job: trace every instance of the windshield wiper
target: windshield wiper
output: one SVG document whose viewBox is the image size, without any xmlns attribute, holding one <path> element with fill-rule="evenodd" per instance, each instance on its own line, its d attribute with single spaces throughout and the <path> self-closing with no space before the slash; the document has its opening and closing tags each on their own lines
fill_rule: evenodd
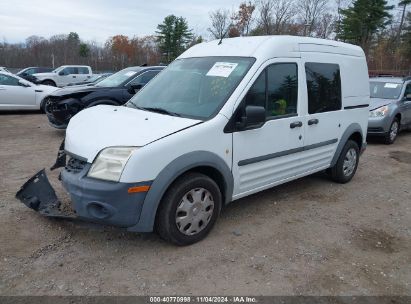
<svg viewBox="0 0 411 304">
<path fill-rule="evenodd" d="M 165 114 L 167 115 L 180 117 L 181 115 L 177 113 L 169 111 L 165 109 L 156 107 L 140 107 L 136 106 L 137 109 L 153 112 L 159 113 L 161 114 Z"/>
</svg>

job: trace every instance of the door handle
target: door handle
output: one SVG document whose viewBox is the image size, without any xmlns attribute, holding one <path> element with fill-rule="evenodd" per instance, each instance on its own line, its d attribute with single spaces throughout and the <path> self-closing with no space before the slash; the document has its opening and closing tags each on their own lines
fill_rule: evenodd
<svg viewBox="0 0 411 304">
<path fill-rule="evenodd" d="M 74 78 L 76 78 L 76 76 L 71 76 Z"/>
<path fill-rule="evenodd" d="M 304 124 L 300 121 L 296 121 L 298 122 L 294 122 L 290 124 L 290 128 L 293 129 L 298 127 L 302 127 L 303 125 Z"/>
<path fill-rule="evenodd" d="M 0 90 L 6 90 L 6 88 L 2 87 L 0 87 Z"/>
<path fill-rule="evenodd" d="M 311 119 L 308 121 L 308 125 L 315 125 L 319 123 L 319 120 L 317 119 Z"/>
</svg>

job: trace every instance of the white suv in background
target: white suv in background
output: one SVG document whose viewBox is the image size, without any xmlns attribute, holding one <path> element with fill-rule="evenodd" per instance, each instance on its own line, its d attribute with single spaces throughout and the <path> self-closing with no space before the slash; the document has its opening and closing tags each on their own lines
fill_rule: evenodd
<svg viewBox="0 0 411 304">
<path fill-rule="evenodd" d="M 66 65 L 60 67 L 49 73 L 38 73 L 33 75 L 36 79 L 36 83 L 53 86 L 63 87 L 71 83 L 78 82 L 82 82 L 88 80 L 93 75 L 92 70 L 90 66 L 70 65 Z"/>
</svg>

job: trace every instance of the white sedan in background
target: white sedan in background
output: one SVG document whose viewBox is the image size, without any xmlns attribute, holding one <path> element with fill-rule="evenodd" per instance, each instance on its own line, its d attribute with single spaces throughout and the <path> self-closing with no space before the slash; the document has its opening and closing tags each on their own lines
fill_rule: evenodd
<svg viewBox="0 0 411 304">
<path fill-rule="evenodd" d="M 0 110 L 34 110 L 43 109 L 44 105 L 42 103 L 45 97 L 53 92 L 58 88 L 44 85 L 36 85 L 13 74 L 4 72 L 0 72 Z"/>
</svg>

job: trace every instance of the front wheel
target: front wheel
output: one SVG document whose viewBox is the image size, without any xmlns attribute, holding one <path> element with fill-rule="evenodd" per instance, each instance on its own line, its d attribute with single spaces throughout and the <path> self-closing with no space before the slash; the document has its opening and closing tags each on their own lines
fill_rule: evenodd
<svg viewBox="0 0 411 304">
<path fill-rule="evenodd" d="M 55 82 L 51 80 L 46 80 L 41 83 L 41 84 L 45 85 L 52 86 L 56 87 L 57 86 Z"/>
<path fill-rule="evenodd" d="M 343 149 L 335 165 L 329 169 L 330 174 L 332 179 L 336 182 L 341 183 L 347 183 L 352 179 L 356 172 L 358 165 L 360 152 L 359 154 L 359 148 L 357 143 L 352 140 L 348 140 Z"/>
<path fill-rule="evenodd" d="M 384 143 L 388 145 L 390 145 L 394 143 L 398 135 L 400 127 L 400 123 L 398 118 L 395 118 L 392 123 L 389 130 L 386 134 L 384 138 Z"/>
<path fill-rule="evenodd" d="M 219 215 L 222 204 L 222 196 L 219 188 L 215 181 L 205 175 L 193 172 L 184 175 L 174 182 L 167 191 L 162 200 L 158 212 L 156 223 L 157 233 L 165 240 L 180 246 L 189 245 L 197 242 L 205 238 L 214 225 Z"/>
</svg>

